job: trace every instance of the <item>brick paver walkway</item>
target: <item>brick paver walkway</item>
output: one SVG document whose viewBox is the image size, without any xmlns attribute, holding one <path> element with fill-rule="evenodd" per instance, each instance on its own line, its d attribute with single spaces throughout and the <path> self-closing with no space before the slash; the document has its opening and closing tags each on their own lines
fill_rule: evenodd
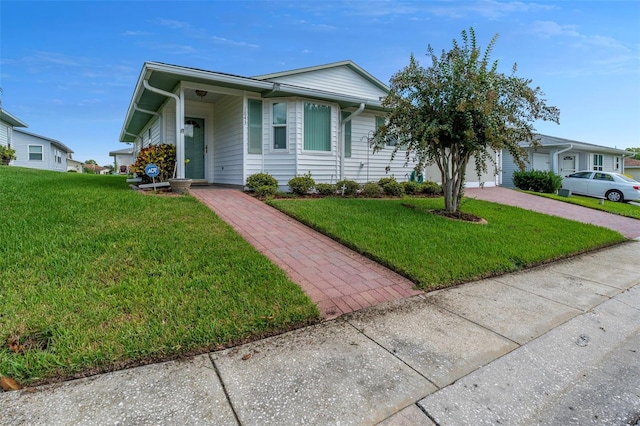
<svg viewBox="0 0 640 426">
<path fill-rule="evenodd" d="M 622 216 L 583 207 L 559 201 L 533 195 L 501 187 L 490 187 L 485 189 L 470 188 L 465 189 L 465 197 L 472 198 L 520 207 L 526 209 L 587 223 L 605 227 L 616 230 L 626 237 L 634 239 L 640 237 L 640 220 L 629 218 Z"/>
<path fill-rule="evenodd" d="M 324 318 L 331 318 L 353 311 L 384 302 L 420 294 L 422 291 L 415 290 L 412 282 L 300 223 L 258 200 L 236 189 L 209 187 L 192 187 L 191 194 L 203 202 L 238 232 L 245 239 L 285 271 L 293 282 L 297 283 L 318 306 Z"/>
</svg>

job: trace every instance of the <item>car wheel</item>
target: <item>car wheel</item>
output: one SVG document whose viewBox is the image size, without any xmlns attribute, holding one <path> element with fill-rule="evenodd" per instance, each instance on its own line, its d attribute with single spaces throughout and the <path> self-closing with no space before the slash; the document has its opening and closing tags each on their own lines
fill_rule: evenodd
<svg viewBox="0 0 640 426">
<path fill-rule="evenodd" d="M 623 202 L 624 200 L 623 195 L 620 191 L 616 190 L 612 190 L 606 193 L 606 197 L 609 201 L 616 202 Z"/>
</svg>

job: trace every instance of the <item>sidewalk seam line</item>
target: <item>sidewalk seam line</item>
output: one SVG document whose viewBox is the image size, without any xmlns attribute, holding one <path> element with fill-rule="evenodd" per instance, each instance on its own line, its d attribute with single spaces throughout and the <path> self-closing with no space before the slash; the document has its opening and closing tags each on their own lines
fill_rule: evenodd
<svg viewBox="0 0 640 426">
<path fill-rule="evenodd" d="M 240 426 L 243 424 L 240 421 L 239 417 L 233 404 L 225 384 L 218 367 L 214 359 L 213 358 L 212 353 L 209 353 L 208 356 L 213 366 L 213 368 L 217 376 L 226 398 L 232 411 L 237 424 Z"/>
<path fill-rule="evenodd" d="M 369 336 L 359 329 L 348 320 L 345 320 L 345 322 L 363 336 L 388 353 L 393 357 L 398 360 L 420 376 L 422 377 L 435 387 L 437 391 L 441 389 L 437 384 L 416 369 L 394 353 L 390 351 L 375 340 Z"/>
<path fill-rule="evenodd" d="M 435 418 L 427 412 L 426 408 L 425 408 L 416 402 L 415 404 L 425 415 L 427 417 L 436 425 L 434 426 L 441 426 L 439 422 L 437 422 Z"/>
<path fill-rule="evenodd" d="M 452 314 L 460 318 L 486 330 L 511 342 L 517 345 L 517 347 L 523 346 L 525 345 L 520 343 L 496 331 L 489 328 L 488 327 L 470 319 L 464 316 L 459 313 L 445 307 L 439 305 L 435 303 L 430 300 L 427 300 L 427 304 L 428 303 L 436 307 Z M 518 348 L 512 349 L 514 350 Z M 512 351 L 506 352 L 508 353 Z"/>
</svg>

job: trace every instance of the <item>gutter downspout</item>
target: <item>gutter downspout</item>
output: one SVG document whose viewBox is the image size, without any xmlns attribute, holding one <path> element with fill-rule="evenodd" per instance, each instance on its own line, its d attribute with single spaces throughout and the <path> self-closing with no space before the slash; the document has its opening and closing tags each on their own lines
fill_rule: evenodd
<svg viewBox="0 0 640 426">
<path fill-rule="evenodd" d="M 182 118 L 181 112 L 183 111 L 180 97 L 173 93 L 164 91 L 150 85 L 146 78 L 143 82 L 143 86 L 150 91 L 164 96 L 173 98 L 176 102 L 176 113 L 175 133 L 176 157 L 176 178 L 184 178 L 184 128 L 180 123 L 184 121 Z"/>
<path fill-rule="evenodd" d="M 340 144 L 341 147 L 340 152 L 340 159 L 341 157 L 340 166 L 340 179 L 345 179 L 344 173 L 345 161 L 345 143 L 344 139 L 345 129 L 345 124 L 352 120 L 363 112 L 365 108 L 365 103 L 360 103 L 358 109 L 352 113 L 342 121 L 341 126 L 341 138 L 342 140 Z"/>
<path fill-rule="evenodd" d="M 556 152 L 554 156 L 555 163 L 553 172 L 557 174 L 561 175 L 561 173 L 558 173 L 559 165 L 559 155 L 572 149 L 573 149 L 573 144 L 569 144 L 568 147 Z M 575 167 L 575 162 L 574 165 Z"/>
</svg>

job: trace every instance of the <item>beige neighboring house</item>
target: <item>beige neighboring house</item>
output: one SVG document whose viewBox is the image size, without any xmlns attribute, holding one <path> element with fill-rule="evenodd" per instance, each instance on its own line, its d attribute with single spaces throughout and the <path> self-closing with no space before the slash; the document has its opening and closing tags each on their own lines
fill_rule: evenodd
<svg viewBox="0 0 640 426">
<path fill-rule="evenodd" d="M 82 164 L 85 169 L 93 171 L 95 174 L 106 175 L 110 173 L 109 169 L 99 165 L 95 164 Z"/>
<path fill-rule="evenodd" d="M 627 175 L 632 176 L 635 180 L 640 181 L 640 161 L 632 158 L 624 158 L 624 173 Z"/>
<path fill-rule="evenodd" d="M 67 161 L 67 171 L 75 172 L 79 173 L 83 173 L 84 169 L 83 168 L 83 163 L 80 161 L 75 160 L 71 158 L 73 156 L 70 154 L 68 154 Z"/>
<path fill-rule="evenodd" d="M 109 156 L 114 157 L 114 172 L 118 174 L 129 174 L 129 166 L 135 162 L 134 151 L 133 147 L 122 149 L 109 152 Z"/>
</svg>

